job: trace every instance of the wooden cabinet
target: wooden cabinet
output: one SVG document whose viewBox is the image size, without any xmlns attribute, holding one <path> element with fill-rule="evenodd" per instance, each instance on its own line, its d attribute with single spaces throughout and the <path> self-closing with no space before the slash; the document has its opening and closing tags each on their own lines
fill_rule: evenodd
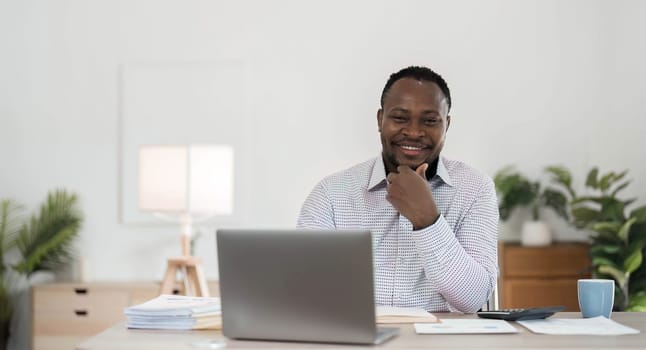
<svg viewBox="0 0 646 350">
<path fill-rule="evenodd" d="M 151 283 L 61 283 L 36 285 L 32 287 L 32 349 L 36 350 L 45 349 L 73 349 L 80 342 L 125 319 L 123 311 L 125 307 L 139 303 L 156 296 L 159 291 L 159 284 Z"/>
<path fill-rule="evenodd" d="M 33 350 L 45 349 L 50 350 L 72 350 L 78 344 L 90 337 L 118 323 L 126 320 L 124 313 L 125 307 L 141 303 L 159 295 L 160 283 L 147 282 L 133 283 L 121 282 L 107 283 L 58 283 L 34 285 L 31 291 L 32 332 L 31 345 Z M 210 282 L 209 287 L 211 295 L 218 295 L 219 290 L 216 282 Z M 181 288 L 176 288 L 176 292 L 181 293 Z"/>
<path fill-rule="evenodd" d="M 589 246 L 584 243 L 558 243 L 545 247 L 522 247 L 518 243 L 502 242 L 499 247 L 500 272 L 499 287 L 499 299 L 501 308 L 515 308 L 560 305 L 566 306 L 566 311 L 579 311 L 577 295 L 577 280 L 581 278 L 589 278 L 589 267 L 590 263 L 588 255 Z"/>
</svg>

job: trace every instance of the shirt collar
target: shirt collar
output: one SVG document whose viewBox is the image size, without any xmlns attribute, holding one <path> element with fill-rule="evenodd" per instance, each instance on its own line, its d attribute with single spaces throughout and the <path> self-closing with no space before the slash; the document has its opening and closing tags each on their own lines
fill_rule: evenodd
<svg viewBox="0 0 646 350">
<path fill-rule="evenodd" d="M 386 172 L 385 167 L 381 153 L 376 159 L 372 171 L 367 190 L 372 190 L 379 185 L 385 184 L 386 180 Z M 453 185 L 451 178 L 447 169 L 444 163 L 444 158 L 440 154 L 436 174 L 443 182 L 452 187 Z"/>
<path fill-rule="evenodd" d="M 385 167 L 381 153 L 375 160 L 372 171 L 369 183 L 367 188 L 369 191 L 381 184 L 385 184 L 386 178 L 386 174 Z"/>
<path fill-rule="evenodd" d="M 444 159 L 445 158 L 440 155 L 437 170 L 437 176 L 439 176 L 443 181 L 443 182 L 452 187 L 453 187 L 453 183 L 449 174 L 448 170 L 445 165 L 444 163 Z"/>
</svg>

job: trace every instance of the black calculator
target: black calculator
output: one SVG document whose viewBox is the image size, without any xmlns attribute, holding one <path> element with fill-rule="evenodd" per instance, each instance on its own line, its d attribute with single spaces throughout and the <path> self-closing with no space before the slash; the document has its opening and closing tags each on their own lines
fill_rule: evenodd
<svg viewBox="0 0 646 350">
<path fill-rule="evenodd" d="M 510 321 L 541 319 L 551 316 L 555 313 L 564 310 L 565 306 L 550 306 L 548 307 L 522 308 L 493 310 L 489 311 L 481 311 L 477 312 L 477 315 L 482 318 L 499 319 Z"/>
</svg>

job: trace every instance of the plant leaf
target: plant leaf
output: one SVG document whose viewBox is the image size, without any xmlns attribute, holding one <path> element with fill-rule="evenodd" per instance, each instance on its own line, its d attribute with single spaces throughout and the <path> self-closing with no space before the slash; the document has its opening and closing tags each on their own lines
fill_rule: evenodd
<svg viewBox="0 0 646 350">
<path fill-rule="evenodd" d="M 588 226 L 589 228 L 590 229 L 596 232 L 605 232 L 609 233 L 617 235 L 616 234 L 618 233 L 622 226 L 620 223 L 614 222 L 598 222 Z"/>
<path fill-rule="evenodd" d="M 567 168 L 560 166 L 549 166 L 545 168 L 545 171 L 552 175 L 550 180 L 555 183 L 559 184 L 564 187 L 568 192 L 572 198 L 575 198 L 576 196 L 575 192 L 572 187 L 572 177 L 570 172 Z"/>
<path fill-rule="evenodd" d="M 1 201 L 0 202 L 0 279 L 3 279 L 6 268 L 4 262 L 4 255 L 12 249 L 15 245 L 15 241 L 20 228 L 20 223 L 22 207 L 14 202 L 14 200 L 6 199 Z"/>
<path fill-rule="evenodd" d="M 78 233 L 83 218 L 77 207 L 77 195 L 69 194 L 63 190 L 57 190 L 49 193 L 45 202 L 41 207 L 38 215 L 33 215 L 29 221 L 22 226 L 17 238 L 17 247 L 23 257 L 23 261 L 13 267 L 18 271 L 29 275 L 35 271 L 52 269 L 68 261 L 71 257 L 71 246 Z"/>
<path fill-rule="evenodd" d="M 617 245 L 616 245 L 597 244 L 590 247 L 590 252 L 594 254 L 595 253 L 600 253 L 615 254 L 621 251 L 621 247 Z"/>
<path fill-rule="evenodd" d="M 552 175 L 552 180 L 569 188 L 572 184 L 572 177 L 570 172 L 565 167 L 559 166 L 549 166 L 545 168 L 545 171 Z"/>
<path fill-rule="evenodd" d="M 622 202 L 624 205 L 624 207 L 627 207 L 628 206 L 637 200 L 637 198 L 633 198 L 626 200 L 622 201 Z"/>
<path fill-rule="evenodd" d="M 594 189 L 598 189 L 598 183 L 597 179 L 599 170 L 597 167 L 593 167 L 589 172 L 586 178 L 586 182 L 585 184 L 586 186 Z"/>
<path fill-rule="evenodd" d="M 625 311 L 632 312 L 646 312 L 646 305 L 636 304 L 635 305 L 631 305 L 625 309 Z"/>
<path fill-rule="evenodd" d="M 646 205 L 635 209 L 630 213 L 630 217 L 632 217 L 636 218 L 636 222 L 643 223 L 641 222 L 646 222 Z"/>
<path fill-rule="evenodd" d="M 597 234 L 596 236 L 592 236 L 594 244 L 613 244 L 618 246 L 623 247 L 624 242 L 615 234 L 617 233 L 601 232 L 596 232 Z"/>
<path fill-rule="evenodd" d="M 599 189 L 603 192 L 605 192 L 611 186 L 613 179 L 616 175 L 614 172 L 610 172 L 600 178 L 598 185 Z"/>
<path fill-rule="evenodd" d="M 628 249 L 629 251 L 633 251 L 635 249 L 644 249 L 645 246 L 646 248 L 646 235 L 646 231 L 640 233 L 643 233 L 641 234 L 633 234 L 636 229 L 640 227 L 643 229 L 644 228 L 644 224 L 640 224 L 636 223 L 631 226 L 631 234 L 629 234 L 630 244 L 629 242 Z"/>
<path fill-rule="evenodd" d="M 51 265 L 46 263 L 47 255 L 54 254 L 63 254 L 58 250 L 65 244 L 71 240 L 77 231 L 77 227 L 69 227 L 59 230 L 55 236 L 35 247 L 35 249 L 31 250 L 29 255 L 25 256 L 24 261 L 14 266 L 17 271 L 28 275 L 38 270 L 46 270 L 54 268 Z M 57 265 L 64 261 L 57 261 Z M 66 254 L 64 258 L 70 256 Z"/>
<path fill-rule="evenodd" d="M 500 216 L 503 221 L 509 217 L 514 208 L 529 205 L 535 201 L 538 193 L 536 186 L 539 186 L 531 182 L 524 176 L 520 173 L 516 171 L 510 165 L 497 172 L 494 177 L 494 182 L 498 193 L 499 205 L 499 210 Z"/>
<path fill-rule="evenodd" d="M 641 249 L 637 249 L 630 253 L 630 254 L 625 260 L 623 266 L 624 264 L 624 269 L 627 273 L 631 273 L 639 268 L 642 263 L 642 253 Z"/>
<path fill-rule="evenodd" d="M 621 180 L 627 175 L 628 171 L 628 168 L 620 173 L 615 175 L 612 179 L 611 184 L 611 188 L 613 183 L 614 184 Z M 630 180 L 626 181 L 626 182 L 630 183 L 632 181 Z M 616 192 L 617 191 L 616 189 L 612 192 Z M 623 186 L 623 183 L 622 184 Z"/>
<path fill-rule="evenodd" d="M 620 286 L 624 286 L 626 282 L 627 278 L 627 277 L 624 272 L 621 271 L 614 267 L 606 265 L 601 265 L 603 266 L 599 266 L 598 271 L 601 273 L 603 273 L 611 276 L 617 281 Z"/>
<path fill-rule="evenodd" d="M 561 192 L 555 189 L 551 188 L 546 188 L 542 195 L 542 200 L 545 206 L 550 208 L 554 210 L 558 215 L 567 221 L 569 217 L 567 209 L 567 199 L 565 195 Z"/>
<path fill-rule="evenodd" d="M 646 311 L 646 291 L 642 290 L 631 294 L 629 304 L 625 311 L 643 312 Z"/>
<path fill-rule="evenodd" d="M 624 244 L 624 242 L 615 234 L 608 233 L 604 232 L 597 232 L 597 236 L 592 236 L 593 242 L 596 244 L 611 244 L 619 246 L 623 248 Z"/>
<path fill-rule="evenodd" d="M 606 221 L 615 221 L 622 222 L 625 220 L 624 213 L 625 206 L 623 202 L 613 198 L 605 198 L 602 204 L 601 215 L 602 219 Z"/>
<path fill-rule="evenodd" d="M 595 266 L 610 266 L 614 268 L 618 268 L 618 266 L 611 260 L 605 257 L 594 257 L 592 260 L 592 265 Z"/>
<path fill-rule="evenodd" d="M 623 241 L 627 243 L 628 241 L 628 234 L 632 225 L 636 222 L 636 218 L 631 218 L 623 224 L 621 228 L 618 232 L 617 234 L 619 238 Z"/>
<path fill-rule="evenodd" d="M 509 217 L 511 213 L 511 209 L 506 206 L 503 206 L 502 203 L 499 207 L 499 212 L 500 218 L 502 221 L 506 221 Z"/>
<path fill-rule="evenodd" d="M 11 318 L 13 311 L 13 306 L 10 300 L 10 292 L 4 277 L 4 275 L 0 275 L 0 324 L 5 325 Z M 6 339 L 0 338 L 0 341 L 6 341 Z M 0 261 L 0 265 L 4 262 Z"/>
<path fill-rule="evenodd" d="M 642 291 L 634 293 L 630 296 L 630 302 L 629 307 L 640 306 L 646 307 L 646 291 Z"/>
<path fill-rule="evenodd" d="M 616 197 L 617 193 L 627 187 L 631 182 L 629 179 L 614 189 L 610 196 L 612 197 Z"/>
<path fill-rule="evenodd" d="M 574 207 L 571 211 L 574 218 L 574 222 L 577 227 L 582 228 L 589 224 L 589 223 L 598 221 L 600 219 L 601 213 L 600 211 L 589 208 L 587 207 L 581 206 L 579 207 Z"/>
</svg>

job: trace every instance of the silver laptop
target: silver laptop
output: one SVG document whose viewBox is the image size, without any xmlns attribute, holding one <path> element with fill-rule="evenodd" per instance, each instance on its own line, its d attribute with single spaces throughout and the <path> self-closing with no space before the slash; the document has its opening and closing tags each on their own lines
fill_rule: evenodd
<svg viewBox="0 0 646 350">
<path fill-rule="evenodd" d="M 218 230 L 216 234 L 219 266 L 219 274 L 223 319 L 223 334 L 229 338 L 366 344 L 378 344 L 398 333 L 398 328 L 376 328 L 375 316 L 371 236 L 369 231 L 256 230 Z"/>
</svg>

